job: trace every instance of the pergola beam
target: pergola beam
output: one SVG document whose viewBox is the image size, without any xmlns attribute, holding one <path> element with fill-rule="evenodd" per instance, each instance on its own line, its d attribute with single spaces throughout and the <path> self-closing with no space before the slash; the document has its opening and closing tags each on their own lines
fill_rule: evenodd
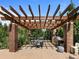
<svg viewBox="0 0 79 59">
<path fill-rule="evenodd" d="M 30 5 L 28 6 L 29 8 L 29 10 L 33 18 L 34 16 L 34 15 Z M 33 20 L 33 19 L 32 18 L 32 20 Z"/>
<path fill-rule="evenodd" d="M 70 17 L 74 14 L 77 13 L 78 9 L 79 11 L 79 5 L 78 7 L 72 10 L 67 16 Z"/>
<path fill-rule="evenodd" d="M 53 20 L 60 9 L 60 4 L 59 4 L 54 14 L 53 15 Z M 48 23 L 49 28 L 52 21 L 52 19 L 51 18 L 49 25 Z"/>
<path fill-rule="evenodd" d="M 68 6 L 60 15 L 61 24 L 63 24 L 64 23 L 63 20 L 61 20 L 62 16 L 70 9 L 71 5 L 70 3 Z M 58 25 L 57 28 L 59 25 L 58 23 Z M 62 23 L 62 22 L 63 22 L 63 23 Z"/>
<path fill-rule="evenodd" d="M 14 19 L 8 15 L 0 11 L 0 14 L 4 16 L 6 20 L 8 20 L 21 26 L 25 28 L 30 29 L 28 28 L 24 25 L 23 24 L 18 22 Z"/>
<path fill-rule="evenodd" d="M 10 10 L 16 14 L 19 18 L 19 20 L 18 18 L 19 22 L 21 22 L 20 19 L 21 15 L 11 6 L 10 5 Z"/>
<path fill-rule="evenodd" d="M 37 27 L 36 20 L 34 20 L 34 16 L 31 6 L 29 4 L 28 8 L 29 6 L 29 10 L 32 16 L 32 21 L 33 19 Z"/>
<path fill-rule="evenodd" d="M 26 23 L 27 15 L 21 6 L 19 6 L 20 11 L 25 15 L 26 19 L 24 19 L 24 25 Z"/>
<path fill-rule="evenodd" d="M 67 16 L 63 16 L 61 20 L 60 20 L 60 16 L 55 16 L 55 18 L 53 18 L 57 21 L 59 21 L 63 20 L 67 19 Z M 29 20 L 32 20 L 32 16 L 28 16 L 27 19 L 26 18 L 25 16 L 21 16 L 20 19 L 21 20 L 25 20 L 23 19 Z M 34 20 L 39 20 L 39 16 L 34 16 Z M 53 20 L 52 17 L 53 16 L 48 16 L 47 20 Z M 46 16 L 41 16 L 41 20 L 45 20 L 46 18 Z M 19 18 L 16 16 L 13 18 L 17 20 Z M 5 21 L 5 17 L 1 17 L 3 21 L 4 19 Z"/>
<path fill-rule="evenodd" d="M 40 5 L 38 5 L 39 15 L 40 27 L 41 29 L 41 12 Z"/>
<path fill-rule="evenodd" d="M 60 8 L 60 4 L 59 4 L 53 16 L 53 20 L 59 10 Z"/>
<path fill-rule="evenodd" d="M 64 20 L 64 21 L 53 28 L 51 29 L 54 29 L 58 27 L 71 20 L 78 19 L 79 19 L 79 13 L 76 12 L 79 10 L 79 5 L 78 7 L 74 9 L 69 13 L 67 18 L 69 19 Z"/>
<path fill-rule="evenodd" d="M 68 20 L 68 17 L 66 16 L 62 16 L 63 20 L 63 21 Z M 1 17 L 2 20 L 9 20 L 4 17 Z M 52 29 L 54 27 L 51 27 L 55 25 L 53 23 L 50 24 L 53 24 L 50 28 Z M 59 17 L 59 16 L 55 16 L 56 19 L 61 17 Z M 79 17 L 78 15 L 76 19 L 79 19 Z M 41 22 L 41 25 L 45 23 L 43 22 Z M 35 19 L 39 19 L 39 17 L 37 18 L 36 16 Z M 41 16 L 43 20 L 45 17 L 44 18 Z M 27 25 L 29 22 L 26 22 Z M 39 22 L 36 23 L 39 24 Z M 30 26 L 29 30 L 31 28 Z M 27 27 L 29 27 L 28 25 Z M 1 14 L 1 13 L 0 12 L 0 14 Z M 51 17 L 52 19 L 52 16 Z M 24 19 L 25 19 L 25 18 L 24 17 Z M 16 21 L 17 21 L 17 20 L 16 19 Z M 22 21 L 22 23 L 23 23 L 23 22 Z M 47 22 L 47 24 L 48 24 L 48 23 Z M 55 24 L 56 24 L 56 23 L 55 22 Z M 42 28 L 42 27 L 41 26 L 41 28 Z"/>
<path fill-rule="evenodd" d="M 8 11 L 8 10 L 1 6 L 0 6 L 2 10 L 3 11 L 10 15 L 12 17 L 14 17 L 14 15 Z"/>
<path fill-rule="evenodd" d="M 67 22 L 69 22 L 71 20 L 75 20 L 77 18 L 78 14 L 79 13 L 77 13 L 73 15 L 69 18 L 56 26 L 53 26 L 55 27 L 51 29 L 55 29 L 60 26 L 61 26 Z"/>
<path fill-rule="evenodd" d="M 64 14 L 70 9 L 71 5 L 70 3 L 67 8 L 60 14 L 60 20 Z"/>
<path fill-rule="evenodd" d="M 48 16 L 50 9 L 50 5 L 49 3 L 48 9 L 46 15 L 45 23 L 44 26 L 45 28 L 45 26 Z"/>
<path fill-rule="evenodd" d="M 19 17 L 22 16 L 11 6 L 10 5 L 10 10 L 13 12 Z"/>
<path fill-rule="evenodd" d="M 20 11 L 24 14 L 27 19 L 27 15 L 21 6 L 19 6 Z"/>
</svg>

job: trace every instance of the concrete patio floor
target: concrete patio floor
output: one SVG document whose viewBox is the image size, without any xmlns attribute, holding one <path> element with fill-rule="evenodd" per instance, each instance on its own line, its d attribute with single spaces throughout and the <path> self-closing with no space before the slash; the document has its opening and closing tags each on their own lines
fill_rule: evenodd
<svg viewBox="0 0 79 59">
<path fill-rule="evenodd" d="M 79 59 L 79 56 L 72 55 L 68 53 L 63 52 L 65 53 L 61 53 L 57 52 L 55 47 L 49 42 L 45 42 L 44 45 L 44 47 L 42 48 L 30 47 L 30 45 L 26 45 L 26 46 L 21 48 L 21 49 L 14 53 L 15 52 L 9 52 L 8 49 L 6 49 L 0 50 L 0 59 L 69 59 L 69 56 L 72 56 L 77 58 L 78 59 Z"/>
</svg>

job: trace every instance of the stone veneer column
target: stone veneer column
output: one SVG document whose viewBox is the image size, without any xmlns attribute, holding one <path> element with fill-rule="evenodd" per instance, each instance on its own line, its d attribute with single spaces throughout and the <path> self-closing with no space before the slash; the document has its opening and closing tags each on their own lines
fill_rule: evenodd
<svg viewBox="0 0 79 59">
<path fill-rule="evenodd" d="M 18 47 L 18 41 L 17 43 L 18 38 L 17 31 L 17 25 L 14 23 L 13 23 L 8 27 L 10 28 L 9 33 L 9 51 L 12 52 L 16 52 Z"/>
<path fill-rule="evenodd" d="M 64 26 L 64 44 L 65 52 L 70 52 L 70 47 L 73 46 L 73 22 L 67 22 Z"/>
</svg>

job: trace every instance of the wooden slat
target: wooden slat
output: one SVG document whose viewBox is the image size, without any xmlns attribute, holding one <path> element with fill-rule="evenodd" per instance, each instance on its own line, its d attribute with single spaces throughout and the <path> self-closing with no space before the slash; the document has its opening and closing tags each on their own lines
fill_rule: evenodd
<svg viewBox="0 0 79 59">
<path fill-rule="evenodd" d="M 30 29 L 28 28 L 24 25 L 22 23 L 18 22 L 14 19 L 8 15 L 3 13 L 3 12 L 0 11 L 0 14 L 4 16 L 6 19 L 7 20 L 8 20 L 21 26 L 27 29 Z"/>
<path fill-rule="evenodd" d="M 53 20 L 59 10 L 60 8 L 60 4 L 59 4 L 53 16 Z"/>
<path fill-rule="evenodd" d="M 10 10 L 16 14 L 19 18 L 19 20 L 18 18 L 19 22 L 21 22 L 20 17 L 22 16 L 11 6 L 10 5 Z"/>
<path fill-rule="evenodd" d="M 29 8 L 29 10 L 32 16 L 32 21 L 33 19 L 36 25 L 37 28 L 36 20 L 34 20 L 34 15 L 30 5 L 28 6 Z"/>
<path fill-rule="evenodd" d="M 60 20 L 60 16 L 55 16 L 55 20 L 58 21 L 59 21 L 63 20 L 63 21 L 69 18 L 67 17 L 69 16 L 62 16 L 62 19 Z M 25 16 L 21 16 L 20 19 L 21 20 L 23 20 L 27 18 Z M 34 19 L 37 20 L 38 19 L 39 21 L 39 16 L 34 16 Z M 41 16 L 41 20 L 45 20 L 46 17 L 45 16 Z M 32 18 L 33 17 L 29 16 L 28 15 L 27 20 L 31 20 Z M 46 20 L 51 20 L 52 18 L 52 16 L 48 16 L 48 19 Z M 1 16 L 3 17 L 0 17 L 2 20 L 5 20 L 5 17 Z M 19 17 L 14 17 L 15 20 L 19 19 L 17 18 Z M 76 19 L 79 19 L 79 17 L 78 15 Z"/>
<path fill-rule="evenodd" d="M 53 20 L 60 9 L 60 4 L 59 4 L 54 14 L 53 15 Z M 48 27 L 50 27 L 52 20 L 51 18 L 49 25 L 48 23 Z"/>
<path fill-rule="evenodd" d="M 72 10 L 68 15 L 70 17 L 79 10 L 79 5 L 78 7 Z"/>
<path fill-rule="evenodd" d="M 55 16 L 55 18 L 53 18 L 57 21 L 65 20 L 67 19 L 67 16 L 62 16 L 62 19 L 60 20 L 60 16 Z M 20 19 L 21 20 L 25 20 L 23 19 L 29 20 L 32 20 L 32 16 L 28 16 L 27 19 L 26 18 L 25 16 L 21 16 Z M 39 16 L 34 16 L 34 20 L 39 20 Z M 53 16 L 48 16 L 47 20 L 53 20 L 52 17 Z M 45 20 L 46 18 L 46 16 L 41 16 L 41 20 Z M 19 18 L 17 16 L 13 18 L 17 20 Z M 4 20 L 5 20 L 5 17 L 0 17 Z"/>
<path fill-rule="evenodd" d="M 55 29 L 60 26 L 61 26 L 67 22 L 72 21 L 70 20 L 75 20 L 78 15 L 78 13 L 75 13 L 75 14 L 71 16 L 71 17 L 59 24 L 55 26 L 53 26 L 55 27 L 51 29 Z"/>
<path fill-rule="evenodd" d="M 39 25 L 38 28 L 35 27 L 37 26 L 30 27 L 26 26 L 31 29 L 44 29 L 43 28 L 43 26 L 41 26 L 41 28 L 40 27 Z M 52 28 L 45 27 L 45 29 L 50 29 Z"/>
<path fill-rule="evenodd" d="M 29 10 L 33 18 L 34 16 L 34 15 L 30 5 L 28 6 L 29 8 Z"/>
<path fill-rule="evenodd" d="M 26 23 L 27 15 L 21 6 L 19 6 L 20 11 L 25 15 L 26 19 L 24 19 L 24 25 Z"/>
<path fill-rule="evenodd" d="M 1 6 L 0 6 L 2 10 L 3 11 L 10 15 L 12 17 L 14 17 L 14 15 L 8 11 L 8 10 Z"/>
<path fill-rule="evenodd" d="M 47 20 L 50 9 L 50 5 L 49 3 L 48 9 L 46 15 L 46 17 L 44 26 L 45 28 L 46 20 Z"/>
<path fill-rule="evenodd" d="M 69 4 L 67 8 L 60 14 L 60 17 L 61 22 L 62 24 L 63 20 L 61 20 L 62 16 L 71 8 L 71 4 Z"/>
<path fill-rule="evenodd" d="M 38 5 L 39 15 L 40 27 L 41 29 L 41 12 L 40 5 Z"/>
<path fill-rule="evenodd" d="M 21 6 L 19 6 L 20 11 L 24 14 L 27 19 L 27 15 Z"/>
<path fill-rule="evenodd" d="M 64 21 L 67 20 L 66 18 Z M 42 22 L 41 24 L 43 24 Z M 79 14 L 78 13 L 78 15 L 79 15 Z M 72 16 L 72 18 L 73 18 L 73 17 Z M 6 20 L 7 20 L 7 19 L 6 18 Z M 37 24 L 38 24 L 38 23 L 37 22 Z M 55 25 L 55 27 L 56 27 L 56 26 Z M 52 28 L 52 27 L 51 26 L 51 28 Z"/>
<path fill-rule="evenodd" d="M 1 9 L 9 15 L 14 19 L 15 19 L 15 16 L 10 12 L 8 10 L 1 6 Z M 16 19 L 16 21 L 17 21 L 17 20 Z"/>
<path fill-rule="evenodd" d="M 35 26 L 37 25 L 35 25 L 31 27 L 29 27 L 26 23 L 27 27 L 35 29 L 33 28 L 41 29 L 42 27 L 43 28 L 42 24 L 43 26 L 44 24 L 44 22 L 41 22 L 41 25 L 41 28 L 40 28 L 40 25 L 38 25 L 38 28 Z M 38 24 L 40 23 L 40 22 L 35 22 Z M 35 23 L 33 22 L 32 22 L 31 25 Z M 45 28 L 49 28 L 47 27 L 45 27 Z M 25 22 L 28 23 L 30 22 Z M 47 24 L 48 24 L 48 23 L 47 22 Z"/>
<path fill-rule="evenodd" d="M 20 14 L 11 6 L 10 5 L 10 10 L 15 13 L 19 18 L 20 16 Z"/>
<path fill-rule="evenodd" d="M 49 26 L 49 28 L 53 28 L 56 23 L 50 23 L 52 24 L 49 24 L 53 26 Z"/>
<path fill-rule="evenodd" d="M 67 8 L 60 14 L 60 20 L 64 14 L 68 11 L 71 6 L 71 4 L 69 4 Z"/>
<path fill-rule="evenodd" d="M 30 4 L 28 7 L 30 12 L 32 16 L 32 21 L 34 17 L 34 15 L 32 11 Z M 29 19 L 29 21 L 31 25 L 31 21 Z M 31 28 L 33 25 L 32 23 Z"/>
</svg>

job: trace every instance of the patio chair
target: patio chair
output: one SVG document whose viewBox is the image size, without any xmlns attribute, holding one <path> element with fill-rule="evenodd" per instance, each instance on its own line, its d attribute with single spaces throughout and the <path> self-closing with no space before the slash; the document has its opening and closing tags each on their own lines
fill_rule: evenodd
<svg viewBox="0 0 79 59">
<path fill-rule="evenodd" d="M 38 40 L 36 43 L 36 47 L 40 48 L 38 47 L 40 47 L 40 42 Z"/>
<path fill-rule="evenodd" d="M 75 51 L 78 55 L 79 53 L 79 43 L 75 43 L 75 47 L 77 47 L 76 51 Z"/>
<path fill-rule="evenodd" d="M 76 55 L 78 55 L 79 53 L 79 43 L 75 43 L 75 46 L 71 46 L 70 52 Z"/>
</svg>

